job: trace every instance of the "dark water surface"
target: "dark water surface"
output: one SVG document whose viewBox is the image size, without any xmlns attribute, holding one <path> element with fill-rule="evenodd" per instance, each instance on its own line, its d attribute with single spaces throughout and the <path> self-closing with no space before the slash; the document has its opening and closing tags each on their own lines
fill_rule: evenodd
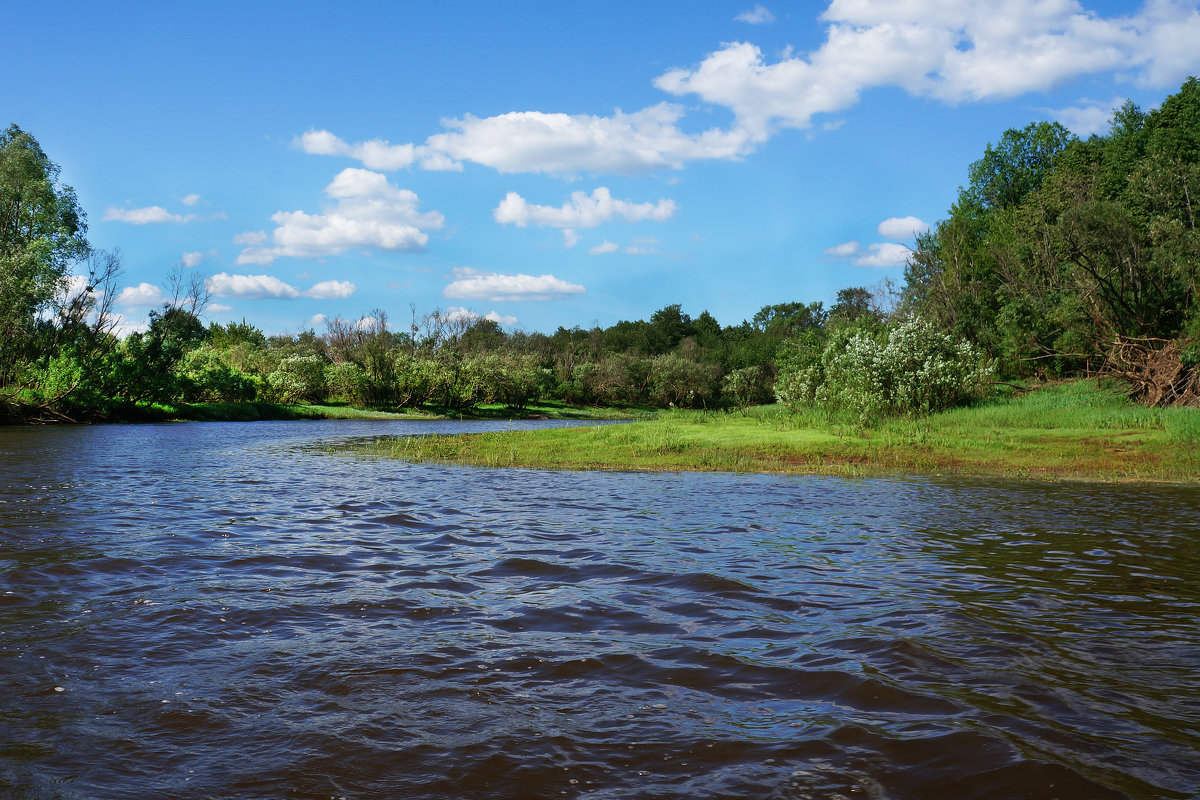
<svg viewBox="0 0 1200 800">
<path fill-rule="evenodd" d="M 0 429 L 0 797 L 29 798 L 1168 798 L 1200 796 L 1200 490 L 1162 486 L 1058 485 L 979 480 L 574 473 L 449 468 L 330 455 L 327 444 L 354 437 L 460 427 L 453 423 L 306 422 Z"/>
</svg>

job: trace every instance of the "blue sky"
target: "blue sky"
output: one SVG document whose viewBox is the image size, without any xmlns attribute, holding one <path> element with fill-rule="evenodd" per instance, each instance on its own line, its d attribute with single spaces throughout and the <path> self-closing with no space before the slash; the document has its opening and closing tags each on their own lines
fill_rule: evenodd
<svg viewBox="0 0 1200 800">
<path fill-rule="evenodd" d="M 125 265 L 118 307 L 130 329 L 143 322 L 175 264 L 208 277 L 211 320 L 248 320 L 271 333 L 317 327 L 324 317 L 358 318 L 380 308 L 404 327 L 411 310 L 480 314 L 528 331 L 639 319 L 672 302 L 734 325 L 768 303 L 832 300 L 838 289 L 900 279 L 913 231 L 944 216 L 973 161 L 1008 128 L 1055 118 L 1083 135 L 1104 130 L 1110 108 L 1128 98 L 1150 108 L 1200 69 L 1198 2 L 1084 3 L 1067 0 L 837 0 L 833 2 L 609 2 L 569 3 L 385 3 L 21 4 L 6 11 L 5 47 L 0 50 L 0 124 L 16 123 L 36 137 L 79 194 L 96 248 L 121 248 Z"/>
</svg>

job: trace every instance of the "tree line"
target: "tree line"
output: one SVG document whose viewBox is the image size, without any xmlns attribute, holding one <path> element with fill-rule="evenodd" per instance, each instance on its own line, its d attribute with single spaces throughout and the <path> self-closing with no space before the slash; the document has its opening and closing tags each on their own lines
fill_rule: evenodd
<svg viewBox="0 0 1200 800">
<path fill-rule="evenodd" d="M 519 409 L 538 399 L 593 405 L 725 408 L 780 401 L 797 411 L 820 406 L 859 417 L 922 413 L 969 402 L 1000 381 L 1107 373 L 1126 380 L 1132 392 L 1153 403 L 1200 403 L 1200 312 L 1195 301 L 1200 268 L 1200 82 L 1192 77 L 1157 109 L 1145 113 L 1130 102 L 1115 111 L 1108 134 L 1079 139 L 1057 123 L 1041 122 L 1005 132 L 973 165 L 946 218 L 916 239 L 901 287 L 843 288 L 832 305 L 798 301 L 767 305 L 741 324 L 722 326 L 707 310 L 694 317 L 675 304 L 657 310 L 647 319 L 547 333 L 508 331 L 489 319 L 437 310 L 396 323 L 384 309 L 291 334 L 269 335 L 248 322 L 204 322 L 207 293 L 203 277 L 178 267 L 169 277 L 169 300 L 150 313 L 146 331 L 117 336 L 113 308 L 122 258 L 88 246 L 86 214 L 34 137 L 14 125 L 0 134 L 0 414 L 11 419 L 117 419 L 139 404 L 224 401 L 333 402 L 385 409 L 428 407 L 457 411 L 495 402 Z"/>
<path fill-rule="evenodd" d="M 1173 354 L 1169 380 L 1182 382 L 1176 402 L 1196 402 L 1194 365 L 1200 358 L 1200 312 L 1195 301 L 1200 259 L 1200 83 L 1193 76 L 1155 110 L 1146 112 L 1130 101 L 1115 111 L 1108 134 L 1079 139 L 1056 123 L 1041 122 L 1007 132 L 976 161 L 947 218 L 919 238 L 906 270 L 905 301 L 909 311 L 978 346 L 997 360 L 1001 373 L 1019 377 L 1057 377 L 1108 372 L 1139 386 L 1138 374 L 1156 366 L 1146 357 L 1139 365 L 1136 355 Z"/>
</svg>

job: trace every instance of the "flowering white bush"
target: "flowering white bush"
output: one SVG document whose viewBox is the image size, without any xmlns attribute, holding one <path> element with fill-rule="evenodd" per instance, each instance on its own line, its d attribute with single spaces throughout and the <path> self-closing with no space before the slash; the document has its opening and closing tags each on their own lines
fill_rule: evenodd
<svg viewBox="0 0 1200 800">
<path fill-rule="evenodd" d="M 280 362 L 278 368 L 266 377 L 271 393 L 276 400 L 290 403 L 319 400 L 325 393 L 324 369 L 325 365 L 322 359 L 314 355 L 291 355 Z"/>
<path fill-rule="evenodd" d="M 825 348 L 819 363 L 810 363 L 781 376 L 776 389 L 777 399 L 790 407 L 817 404 L 854 413 L 862 421 L 881 416 L 925 414 L 962 404 L 983 391 L 993 375 L 993 366 L 983 353 L 965 340 L 955 340 L 920 319 L 912 319 L 877 333 L 861 330 L 831 337 Z"/>
</svg>

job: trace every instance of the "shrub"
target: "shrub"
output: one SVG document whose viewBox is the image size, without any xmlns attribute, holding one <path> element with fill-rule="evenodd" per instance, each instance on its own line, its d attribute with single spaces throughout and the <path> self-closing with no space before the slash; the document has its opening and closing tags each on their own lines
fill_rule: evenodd
<svg viewBox="0 0 1200 800">
<path fill-rule="evenodd" d="M 650 399 L 661 406 L 702 407 L 709 406 L 716 392 L 719 367 L 690 360 L 674 353 L 668 353 L 654 358 L 650 363 Z"/>
<path fill-rule="evenodd" d="M 285 402 L 295 402 L 322 400 L 325 391 L 324 372 L 325 363 L 318 355 L 292 355 L 281 360 L 277 369 L 266 377 L 274 400 Z"/>
<path fill-rule="evenodd" d="M 853 413 L 862 424 L 876 417 L 925 414 L 959 405 L 982 393 L 993 375 L 993 366 L 983 353 L 965 340 L 956 340 L 920 319 L 912 319 L 875 332 L 867 329 L 847 329 L 840 335 L 831 336 L 818 363 L 808 360 L 782 378 L 776 388 L 777 397 L 792 408 L 812 403 Z"/>
<path fill-rule="evenodd" d="M 355 405 L 363 405 L 368 401 L 369 387 L 368 377 L 365 370 L 357 364 L 346 361 L 325 366 L 324 375 L 326 389 L 330 397 Z"/>
<path fill-rule="evenodd" d="M 773 375 L 769 368 L 761 366 L 753 366 L 735 370 L 724 377 L 722 384 L 722 394 L 726 401 L 741 409 L 751 405 L 769 403 L 773 393 Z"/>
<path fill-rule="evenodd" d="M 255 400 L 258 384 L 255 379 L 231 367 L 225 362 L 223 354 L 210 346 L 202 346 L 187 353 L 180 364 L 178 385 L 179 397 L 186 402 L 241 402 Z"/>
</svg>

